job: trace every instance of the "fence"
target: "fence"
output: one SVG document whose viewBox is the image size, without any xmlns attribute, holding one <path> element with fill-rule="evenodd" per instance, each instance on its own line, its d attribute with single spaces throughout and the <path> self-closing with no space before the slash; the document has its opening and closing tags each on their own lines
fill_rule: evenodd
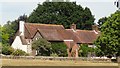
<svg viewBox="0 0 120 68">
<path fill-rule="evenodd" d="M 2 59 L 34 59 L 47 60 L 53 60 L 66 61 L 70 60 L 81 61 L 85 61 L 98 62 L 111 62 L 111 59 L 106 58 L 92 57 L 56 57 L 42 56 L 2 56 Z"/>
</svg>

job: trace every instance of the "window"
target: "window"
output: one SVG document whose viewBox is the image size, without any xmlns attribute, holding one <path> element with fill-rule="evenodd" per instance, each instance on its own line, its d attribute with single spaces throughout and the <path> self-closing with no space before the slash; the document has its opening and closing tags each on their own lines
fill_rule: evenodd
<svg viewBox="0 0 120 68">
<path fill-rule="evenodd" d="M 40 39 L 38 38 L 37 36 L 36 40 Z"/>
</svg>

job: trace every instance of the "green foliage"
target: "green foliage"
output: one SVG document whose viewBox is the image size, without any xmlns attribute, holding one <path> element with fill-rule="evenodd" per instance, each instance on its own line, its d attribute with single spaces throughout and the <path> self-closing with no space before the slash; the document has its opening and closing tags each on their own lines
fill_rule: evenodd
<svg viewBox="0 0 120 68">
<path fill-rule="evenodd" d="M 80 45 L 79 56 L 86 57 L 88 56 L 89 52 L 92 52 L 90 53 L 94 52 L 94 48 L 88 47 L 88 45 L 86 44 L 82 44 Z"/>
<path fill-rule="evenodd" d="M 18 22 L 17 21 L 13 21 L 13 22 L 8 21 L 7 24 L 4 25 L 1 30 L 2 32 L 1 31 L 2 37 L 1 35 L 2 41 L 2 43 L 5 44 L 11 44 L 13 40 L 13 37 L 18 29 Z"/>
<path fill-rule="evenodd" d="M 1 39 L 2 35 L 2 26 L 0 24 L 0 45 L 2 42 L 2 37 Z"/>
<path fill-rule="evenodd" d="M 107 17 L 103 17 L 99 19 L 97 23 L 99 24 L 99 28 L 100 27 L 105 23 L 106 20 L 107 22 Z"/>
<path fill-rule="evenodd" d="M 51 52 L 51 43 L 46 40 L 42 38 L 38 38 L 40 39 L 33 41 L 32 45 L 32 49 L 36 49 L 37 51 L 37 55 L 44 56 L 50 56 Z"/>
<path fill-rule="evenodd" d="M 62 42 L 51 42 L 51 43 L 46 40 L 42 38 L 41 38 L 37 40 L 35 40 L 32 44 L 32 49 L 36 49 L 37 51 L 37 55 L 46 56 L 67 56 L 67 50 L 65 49 L 67 49 L 66 45 Z"/>
<path fill-rule="evenodd" d="M 27 21 L 25 20 L 27 20 L 27 16 L 25 14 L 22 16 L 20 16 L 17 20 L 13 21 L 8 21 L 7 24 L 6 24 L 2 27 L 1 25 L 0 28 L 0 36 L 2 40 L 3 45 L 4 44 L 8 44 L 11 45 L 14 39 L 13 36 L 14 38 L 15 34 L 17 31 L 19 27 L 18 27 L 20 19 L 21 20 Z"/>
<path fill-rule="evenodd" d="M 6 30 L 5 27 L 0 27 L 0 35 L 1 41 L 3 44 L 8 43 L 9 34 L 5 33 Z"/>
<path fill-rule="evenodd" d="M 28 16 L 24 14 L 24 15 L 19 16 L 18 21 L 25 21 L 26 22 L 28 17 L 26 17 Z"/>
<path fill-rule="evenodd" d="M 57 57 L 59 56 L 55 53 L 53 53 L 49 56 L 56 57 Z"/>
<path fill-rule="evenodd" d="M 105 56 L 103 55 L 108 56 L 115 56 L 113 55 L 118 56 L 120 56 L 120 11 L 116 11 L 116 12 L 107 18 L 107 22 L 106 20 L 103 25 L 101 27 L 101 33 L 100 37 L 96 40 L 95 45 L 96 43 L 98 50 L 99 48 L 99 55 Z"/>
<path fill-rule="evenodd" d="M 2 54 L 2 43 L 0 41 L 0 54 Z"/>
<path fill-rule="evenodd" d="M 17 56 L 26 56 L 30 55 L 26 53 L 26 52 L 19 49 L 15 50 L 12 54 L 12 55 Z"/>
<path fill-rule="evenodd" d="M 8 44 L 3 44 L 2 47 L 2 54 L 7 55 L 22 56 L 28 56 L 29 54 L 24 51 L 20 50 L 19 49 L 15 50 Z"/>
<path fill-rule="evenodd" d="M 84 10 L 80 5 L 75 4 L 77 3 L 75 2 L 45 2 L 41 5 L 42 4 L 38 4 L 38 7 L 32 12 L 28 18 L 28 22 L 37 23 L 52 24 L 58 24 L 62 25 L 66 28 L 70 28 L 70 25 L 74 23 L 76 24 L 78 29 L 92 29 L 92 27 L 91 27 L 94 23 L 94 18 L 89 8 L 86 7 Z"/>
<path fill-rule="evenodd" d="M 67 47 L 65 43 L 63 42 L 51 42 L 52 52 L 54 55 L 65 57 L 67 56 Z"/>
<path fill-rule="evenodd" d="M 96 43 L 97 41 L 95 51 L 96 56 L 100 56 L 98 57 L 104 56 L 104 52 L 102 50 L 104 49 L 102 48 L 97 44 L 98 42 L 98 41 L 97 39 Z"/>
<path fill-rule="evenodd" d="M 11 55 L 14 51 L 14 50 L 11 46 L 3 45 L 2 48 L 2 54 L 7 55 Z"/>
</svg>

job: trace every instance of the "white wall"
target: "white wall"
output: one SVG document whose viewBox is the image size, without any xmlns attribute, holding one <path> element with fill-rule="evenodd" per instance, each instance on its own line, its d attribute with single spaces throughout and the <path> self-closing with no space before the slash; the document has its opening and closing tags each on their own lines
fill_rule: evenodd
<svg viewBox="0 0 120 68">
<path fill-rule="evenodd" d="M 12 42 L 12 47 L 15 49 L 20 49 L 28 53 L 27 50 L 27 46 L 29 45 L 22 45 L 22 43 L 20 37 L 21 36 L 16 36 L 16 39 L 15 37 L 13 44 Z"/>
<path fill-rule="evenodd" d="M 26 22 L 22 21 L 19 21 L 19 32 L 21 32 L 21 35 L 24 35 L 24 23 Z"/>
<path fill-rule="evenodd" d="M 32 53 L 32 46 L 31 45 L 27 45 L 27 53 L 30 53 L 28 54 Z"/>
</svg>

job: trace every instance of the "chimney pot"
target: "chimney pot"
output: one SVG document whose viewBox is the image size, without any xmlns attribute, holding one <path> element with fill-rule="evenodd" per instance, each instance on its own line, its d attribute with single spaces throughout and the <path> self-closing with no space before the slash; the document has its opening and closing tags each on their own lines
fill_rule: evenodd
<svg viewBox="0 0 120 68">
<path fill-rule="evenodd" d="M 70 28 L 76 30 L 76 24 L 73 23 Z"/>
<path fill-rule="evenodd" d="M 97 33 L 99 30 L 97 25 L 96 25 L 92 25 L 92 30 L 95 30 Z"/>
</svg>

